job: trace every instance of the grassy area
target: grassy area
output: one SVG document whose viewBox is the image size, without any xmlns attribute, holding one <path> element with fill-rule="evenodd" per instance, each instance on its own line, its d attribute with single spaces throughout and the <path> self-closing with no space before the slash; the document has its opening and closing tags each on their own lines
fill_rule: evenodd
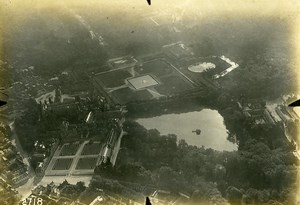
<svg viewBox="0 0 300 205">
<path fill-rule="evenodd" d="M 161 85 L 156 88 L 159 93 L 167 95 L 170 95 L 185 91 L 191 89 L 191 87 L 188 82 L 187 82 L 180 77 L 178 76 L 169 76 L 161 79 L 162 83 L 162 85 Z"/>
<path fill-rule="evenodd" d="M 67 158 L 69 159 L 58 159 L 56 160 L 54 165 L 52 169 L 53 170 L 66 170 L 70 169 L 71 163 L 72 165 L 73 159 L 71 158 Z"/>
<path fill-rule="evenodd" d="M 101 145 L 100 142 L 96 142 L 92 143 L 91 144 L 89 143 L 84 145 L 84 147 L 81 153 L 81 155 L 95 155 L 99 154 L 101 149 Z"/>
<path fill-rule="evenodd" d="M 152 96 L 147 90 L 133 91 L 129 88 L 124 88 L 117 90 L 112 93 L 112 96 L 121 104 L 125 104 L 131 101 L 140 100 L 147 100 L 152 98 Z"/>
<path fill-rule="evenodd" d="M 124 70 L 119 70 L 111 72 L 110 72 L 98 75 L 96 78 L 99 81 L 106 87 L 108 88 L 112 88 L 124 85 L 125 83 L 125 79 L 132 77 L 130 73 Z"/>
<path fill-rule="evenodd" d="M 66 144 L 64 145 L 63 146 L 63 147 L 60 153 L 60 156 L 68 156 L 75 155 L 79 147 L 79 144 Z"/>
<path fill-rule="evenodd" d="M 165 61 L 160 59 L 157 59 L 152 61 L 146 62 L 145 62 L 141 68 L 137 68 L 135 69 L 138 73 L 143 74 L 151 73 L 159 77 L 160 76 L 170 74 L 173 72 L 173 68 L 166 62 Z"/>
<path fill-rule="evenodd" d="M 94 169 L 96 167 L 97 159 L 98 158 L 80 158 L 76 166 L 76 169 Z"/>
</svg>

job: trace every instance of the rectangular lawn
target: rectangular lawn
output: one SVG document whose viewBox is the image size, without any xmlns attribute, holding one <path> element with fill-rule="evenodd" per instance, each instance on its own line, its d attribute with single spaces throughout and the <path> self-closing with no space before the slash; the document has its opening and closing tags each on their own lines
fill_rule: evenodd
<svg viewBox="0 0 300 205">
<path fill-rule="evenodd" d="M 96 167 L 97 159 L 98 158 L 80 158 L 76 166 L 76 169 L 94 169 Z"/>
<path fill-rule="evenodd" d="M 161 79 L 162 83 L 160 86 L 156 87 L 156 90 L 161 94 L 166 95 L 170 95 L 182 92 L 188 90 L 192 88 L 190 84 L 180 77 L 175 75 L 173 76 L 169 76 Z"/>
<path fill-rule="evenodd" d="M 73 161 L 73 159 L 72 158 L 69 158 L 65 159 L 56 159 L 56 160 L 52 169 L 53 170 L 69 170 L 71 165 Z"/>
<path fill-rule="evenodd" d="M 62 156 L 72 156 L 76 154 L 80 144 L 78 143 L 74 144 L 64 144 L 61 151 L 59 155 Z"/>
<path fill-rule="evenodd" d="M 101 150 L 101 146 L 100 142 L 93 142 L 95 143 L 91 143 L 85 144 L 83 149 L 81 153 L 81 155 L 95 155 L 99 154 Z"/>
<path fill-rule="evenodd" d="M 106 72 L 108 73 L 99 74 L 95 76 L 96 81 L 97 81 L 105 87 L 108 88 L 112 88 L 121 86 L 125 84 L 125 80 L 128 78 L 132 77 L 130 73 L 125 70 L 115 70 L 117 71 Z"/>
<path fill-rule="evenodd" d="M 154 60 L 143 63 L 144 64 L 140 67 L 135 68 L 136 71 L 141 74 L 147 74 L 151 73 L 158 77 L 165 75 L 170 74 L 174 71 L 173 70 L 172 66 L 168 64 L 165 60 L 160 59 L 156 59 Z"/>
</svg>

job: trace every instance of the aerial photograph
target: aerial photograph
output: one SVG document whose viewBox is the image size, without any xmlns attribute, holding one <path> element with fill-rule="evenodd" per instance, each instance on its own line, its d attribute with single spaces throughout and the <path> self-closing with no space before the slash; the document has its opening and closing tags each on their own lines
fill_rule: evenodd
<svg viewBox="0 0 300 205">
<path fill-rule="evenodd" d="M 299 86 L 300 78 L 300 2 L 279 0 L 122 0 L 0 0 L 0 205 L 200 205 L 300 205 L 300 107 L 288 106 L 300 98 Z"/>
</svg>

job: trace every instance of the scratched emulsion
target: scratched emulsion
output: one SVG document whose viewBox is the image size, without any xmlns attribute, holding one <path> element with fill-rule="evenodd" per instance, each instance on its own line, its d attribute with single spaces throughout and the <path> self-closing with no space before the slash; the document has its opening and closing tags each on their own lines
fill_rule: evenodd
<svg viewBox="0 0 300 205">
<path fill-rule="evenodd" d="M 300 78 L 300 1 L 268 0 L 155 0 L 150 1 L 140 0 L 63 0 L 27 0 L 0 0 L 0 87 L 10 96 L 0 95 L 9 104 L 0 108 L 0 120 L 3 125 L 8 124 L 14 134 L 10 138 L 29 170 L 26 182 L 14 186 L 19 192 L 16 198 L 26 199 L 37 184 L 45 186 L 52 181 L 59 184 L 66 180 L 74 184 L 83 180 L 88 189 L 75 196 L 63 195 L 71 200 L 73 196 L 84 204 L 89 204 L 109 200 L 119 204 L 133 202 L 144 204 L 147 195 L 153 204 L 181 204 L 296 204 L 300 202 L 300 171 L 299 167 L 300 151 L 299 123 L 300 111 L 285 108 L 291 99 L 300 98 L 299 86 Z M 107 100 L 110 106 L 119 105 L 128 106 L 124 124 L 114 152 L 114 167 L 105 169 L 93 175 L 93 166 L 107 156 L 112 145 L 94 148 L 106 140 L 99 139 L 90 144 L 91 165 L 82 153 L 94 133 L 89 133 L 79 140 L 65 140 L 60 138 L 53 158 L 49 157 L 50 166 L 45 167 L 46 173 L 57 173 L 48 176 L 36 170 L 40 163 L 34 167 L 30 164 L 34 154 L 30 152 L 30 144 L 17 136 L 30 137 L 37 142 L 44 133 L 55 133 L 44 125 L 38 127 L 26 122 L 26 114 L 34 122 L 34 117 L 26 112 L 38 100 L 57 96 L 56 89 L 60 86 L 62 96 L 70 96 L 53 103 L 70 104 L 78 96 L 85 100 L 97 93 Z M 226 152 L 214 151 L 208 147 L 201 147 L 204 133 L 209 140 L 219 139 L 206 128 L 201 131 L 203 124 L 196 126 L 206 118 L 193 123 L 182 139 L 192 136 L 198 143 L 194 146 L 171 135 L 167 137 L 141 126 L 137 119 L 158 119 L 163 117 L 202 111 L 207 109 L 216 110 L 224 119 L 222 139 L 238 147 L 238 151 Z M 89 126 L 99 109 L 92 110 L 94 105 L 90 104 L 79 118 L 74 111 L 68 122 L 64 121 L 58 127 L 73 126 L 72 121 L 82 117 L 80 123 Z M 187 122 L 175 124 L 164 122 L 172 134 Z M 201 65 L 215 65 L 210 69 L 192 73 L 189 69 Z M 0 170 L 7 170 L 6 164 L 1 162 Z M 47 116 L 38 117 L 37 123 L 41 123 Z M 59 196 L 55 196 L 55 203 L 61 203 Z M 70 156 L 58 152 L 63 148 Z M 100 136 L 105 132 L 99 128 L 97 132 Z M 162 125 L 156 126 L 149 127 L 159 130 Z M 67 188 L 75 190 L 73 186 L 64 184 Z M 7 151 L 2 148 L 0 157 Z M 76 169 L 80 166 L 85 168 L 80 171 Z M 105 156 L 98 160 L 98 154 Z M 73 108 L 67 104 L 66 110 Z M 46 136 L 40 142 L 47 141 Z M 10 189 L 9 194 L 16 194 Z M 50 123 L 56 120 L 51 118 Z M 106 113 L 101 116 L 111 115 Z"/>
</svg>

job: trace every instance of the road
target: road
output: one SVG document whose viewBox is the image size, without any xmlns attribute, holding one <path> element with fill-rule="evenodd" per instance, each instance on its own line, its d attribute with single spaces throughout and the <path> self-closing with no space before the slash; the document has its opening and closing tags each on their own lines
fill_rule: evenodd
<svg viewBox="0 0 300 205">
<path fill-rule="evenodd" d="M 25 164 L 28 165 L 29 179 L 25 184 L 15 189 L 20 193 L 22 200 L 29 196 L 31 193 L 31 191 L 36 185 L 34 180 L 36 176 L 34 171 L 30 165 L 29 161 L 28 157 L 29 158 L 28 154 L 24 151 L 16 134 L 14 125 L 14 121 L 9 124 L 12 132 L 12 140 L 13 140 L 16 147 L 21 156 L 22 157 Z"/>
</svg>

